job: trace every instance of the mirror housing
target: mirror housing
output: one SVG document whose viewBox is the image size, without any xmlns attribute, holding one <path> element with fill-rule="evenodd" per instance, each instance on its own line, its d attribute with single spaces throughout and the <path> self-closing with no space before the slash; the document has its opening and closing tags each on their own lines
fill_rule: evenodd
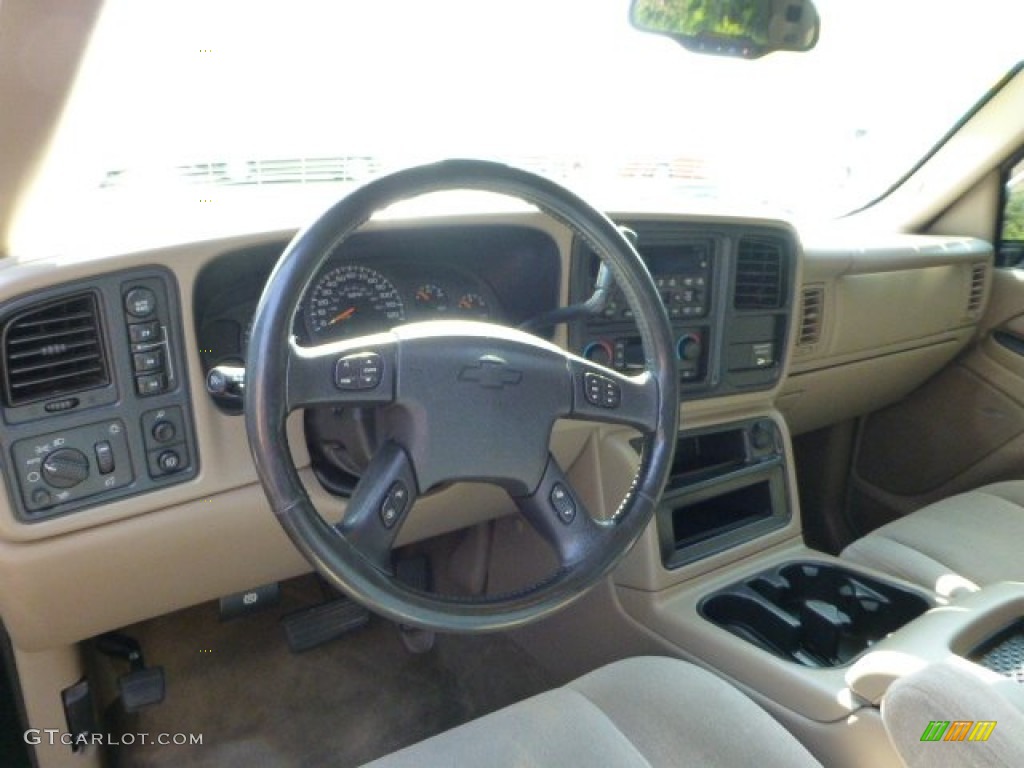
<svg viewBox="0 0 1024 768">
<path fill-rule="evenodd" d="M 804 52 L 814 48 L 819 38 L 820 18 L 812 0 L 631 0 L 630 22 L 638 29 L 672 38 L 689 50 L 694 52 L 754 59 L 776 51 Z"/>
</svg>

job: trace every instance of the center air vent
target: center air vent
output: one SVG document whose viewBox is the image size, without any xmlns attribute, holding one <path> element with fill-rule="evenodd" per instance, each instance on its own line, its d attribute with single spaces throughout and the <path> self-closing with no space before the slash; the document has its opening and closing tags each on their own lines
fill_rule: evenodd
<svg viewBox="0 0 1024 768">
<path fill-rule="evenodd" d="M 107 385 L 109 381 L 109 371 L 103 344 L 96 298 L 93 293 L 84 293 L 37 305 L 12 317 L 4 324 L 2 334 L 3 359 L 5 368 L 4 387 L 5 405 L 11 407 Z"/>
<path fill-rule="evenodd" d="M 760 238 L 744 237 L 739 243 L 734 296 L 734 307 L 739 310 L 779 309 L 784 304 L 783 271 L 783 250 L 778 241 Z"/>
</svg>

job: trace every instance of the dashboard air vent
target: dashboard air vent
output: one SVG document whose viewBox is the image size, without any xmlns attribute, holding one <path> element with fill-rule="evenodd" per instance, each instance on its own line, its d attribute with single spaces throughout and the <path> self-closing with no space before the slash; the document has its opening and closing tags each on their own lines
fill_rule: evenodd
<svg viewBox="0 0 1024 768">
<path fill-rule="evenodd" d="M 818 343 L 821 339 L 824 308 L 824 285 L 814 285 L 804 286 L 801 292 L 800 323 L 798 341 L 798 347 L 809 347 Z"/>
<path fill-rule="evenodd" d="M 779 309 L 784 303 L 783 277 L 783 250 L 777 241 L 762 238 L 746 237 L 740 240 L 737 264 L 734 297 L 734 307 L 739 310 Z"/>
<path fill-rule="evenodd" d="M 4 324 L 2 334 L 5 404 L 11 407 L 109 384 L 109 371 L 103 344 L 96 297 L 91 293 L 83 293 L 37 305 L 14 316 Z"/>
<path fill-rule="evenodd" d="M 987 270 L 986 265 L 982 264 L 972 265 L 970 288 L 967 310 L 968 315 L 974 316 L 978 314 L 982 307 L 984 296 L 985 282 Z"/>
</svg>

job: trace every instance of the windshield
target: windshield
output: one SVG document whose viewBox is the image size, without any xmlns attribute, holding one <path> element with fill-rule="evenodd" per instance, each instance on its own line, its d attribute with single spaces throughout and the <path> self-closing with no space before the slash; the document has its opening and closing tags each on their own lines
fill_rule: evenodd
<svg viewBox="0 0 1024 768">
<path fill-rule="evenodd" d="M 630 28 L 627 0 L 523 0 L 511 4 L 458 0 L 323 1 L 107 0 L 48 159 L 16 227 L 15 242 L 57 248 L 136 225 L 174 240 L 199 221 L 230 213 L 239 225 L 263 223 L 268 212 L 323 204 L 352 185 L 404 165 L 448 156 L 497 158 L 552 176 L 606 207 L 642 206 L 647 199 L 739 205 L 793 217 L 835 217 L 871 201 L 897 180 L 1017 61 L 1020 38 L 1018 0 L 968 3 L 933 0 L 816 0 L 823 25 L 819 45 L 807 54 L 777 53 L 755 61 L 695 55 L 670 40 Z"/>
</svg>

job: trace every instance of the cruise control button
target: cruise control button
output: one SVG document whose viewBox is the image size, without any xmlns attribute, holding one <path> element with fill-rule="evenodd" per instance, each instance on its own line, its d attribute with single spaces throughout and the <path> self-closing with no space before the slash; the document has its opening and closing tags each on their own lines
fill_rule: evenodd
<svg viewBox="0 0 1024 768">
<path fill-rule="evenodd" d="M 335 371 L 335 385 L 340 389 L 348 391 L 356 391 L 373 389 L 379 385 L 382 379 L 382 362 L 380 356 L 376 353 L 358 353 L 341 358 L 337 361 Z"/>
<path fill-rule="evenodd" d="M 409 504 L 409 490 L 402 481 L 396 481 L 390 487 L 381 505 L 380 512 L 380 518 L 383 525 L 389 529 L 395 525 L 405 512 Z"/>
<path fill-rule="evenodd" d="M 149 317 L 156 309 L 156 297 L 153 291 L 147 288 L 139 287 L 131 290 L 125 295 L 124 302 L 125 309 L 128 314 L 137 318 L 142 318 Z"/>
<path fill-rule="evenodd" d="M 576 505 L 571 495 L 566 487 L 561 483 L 555 483 L 550 494 L 550 500 L 558 516 L 562 523 L 567 525 L 572 523 L 576 515 Z"/>
</svg>

